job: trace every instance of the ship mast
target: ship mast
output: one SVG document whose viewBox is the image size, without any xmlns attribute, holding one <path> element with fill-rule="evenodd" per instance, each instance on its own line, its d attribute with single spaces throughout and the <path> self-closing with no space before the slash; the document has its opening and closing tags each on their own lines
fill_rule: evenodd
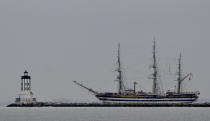
<svg viewBox="0 0 210 121">
<path fill-rule="evenodd" d="M 122 70 L 120 56 L 120 42 L 118 45 L 118 54 L 117 59 L 118 57 L 117 61 L 118 67 L 116 71 L 118 72 L 117 81 L 119 82 L 118 93 L 121 94 L 123 89 L 123 85 L 122 76 Z"/>
<path fill-rule="evenodd" d="M 181 67 L 181 52 L 179 58 L 178 71 L 178 80 L 177 78 L 178 84 L 177 89 L 177 93 L 180 94 L 181 90 L 181 84 L 182 80 L 181 82 L 182 73 L 181 70 L 182 72 Z"/>
<path fill-rule="evenodd" d="M 177 93 L 180 94 L 181 92 L 181 85 L 184 80 L 190 75 L 188 74 L 184 77 L 182 77 L 182 71 L 181 58 L 181 52 L 179 58 L 178 71 L 178 77 L 177 82 L 178 80 Z"/>
<path fill-rule="evenodd" d="M 156 47 L 155 40 L 154 38 L 153 52 L 153 63 L 152 67 L 154 72 L 153 71 L 152 77 L 153 75 L 153 90 L 152 90 L 154 94 L 157 94 L 158 92 L 158 86 L 157 82 L 158 76 L 157 67 L 156 54 Z"/>
</svg>

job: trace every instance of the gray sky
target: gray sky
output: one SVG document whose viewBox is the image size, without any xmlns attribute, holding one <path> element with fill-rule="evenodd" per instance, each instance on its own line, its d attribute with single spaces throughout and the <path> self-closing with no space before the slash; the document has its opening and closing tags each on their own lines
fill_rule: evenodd
<svg viewBox="0 0 210 121">
<path fill-rule="evenodd" d="M 122 59 L 128 86 L 132 87 L 133 79 L 138 82 L 137 88 L 150 91 L 152 86 L 152 80 L 147 79 L 148 75 L 152 73 L 152 70 L 148 68 L 152 61 L 152 50 L 153 36 L 156 36 L 159 67 L 164 88 L 166 90 L 174 88 L 176 76 L 178 55 L 182 51 L 183 59 L 183 72 L 186 74 L 190 72 L 194 73 L 194 78 L 190 81 L 186 79 L 185 84 L 186 90 L 201 91 L 200 98 L 210 98 L 209 94 L 210 56 L 209 54 L 210 14 L 209 0 L 106 0 L 17 0 L 1 0 L 0 3 L 0 95 L 0 101 L 12 101 L 17 97 L 20 90 L 20 78 L 26 68 L 32 77 L 32 91 L 39 100 L 61 98 L 72 100 L 86 101 L 96 101 L 95 97 L 85 90 L 72 83 L 72 80 L 76 80 L 98 91 L 117 91 L 117 85 L 114 81 L 116 77 L 116 72 L 114 72 L 116 65 L 117 43 L 121 42 L 122 52 Z M 169 73 L 169 64 L 171 70 Z"/>
</svg>

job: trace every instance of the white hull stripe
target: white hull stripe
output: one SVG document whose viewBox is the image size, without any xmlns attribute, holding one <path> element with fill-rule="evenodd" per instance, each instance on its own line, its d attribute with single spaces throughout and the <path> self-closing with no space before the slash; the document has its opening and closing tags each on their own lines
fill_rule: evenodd
<svg viewBox="0 0 210 121">
<path fill-rule="evenodd" d="M 161 101 L 110 101 L 106 100 L 105 102 L 105 100 L 102 102 L 109 103 L 117 103 L 130 104 L 138 104 L 136 103 L 141 104 L 146 104 L 151 103 L 149 104 L 156 103 L 161 103 L 168 104 L 166 103 L 170 104 L 168 103 L 174 103 L 172 104 L 177 103 L 191 103 L 194 101 L 163 101 L 165 102 Z"/>
<path fill-rule="evenodd" d="M 174 98 L 170 98 L 158 99 L 153 98 L 147 99 L 143 99 L 131 98 L 127 99 L 129 98 L 119 98 L 121 99 L 117 98 L 97 98 L 100 100 L 107 101 L 105 100 L 110 101 L 143 101 L 141 102 L 150 101 L 184 101 L 182 102 L 189 101 L 194 101 L 197 99 L 195 98 L 180 98 L 182 99 L 178 98 L 179 99 Z"/>
</svg>

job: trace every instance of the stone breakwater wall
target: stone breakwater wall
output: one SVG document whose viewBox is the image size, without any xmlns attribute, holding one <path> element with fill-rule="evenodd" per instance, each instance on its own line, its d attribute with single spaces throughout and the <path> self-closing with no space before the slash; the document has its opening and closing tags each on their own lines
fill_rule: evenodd
<svg viewBox="0 0 210 121">
<path fill-rule="evenodd" d="M 114 104 L 98 103 L 62 103 L 46 102 L 39 102 L 35 103 L 30 103 L 26 104 L 20 103 L 14 103 L 7 106 L 8 107 L 210 107 L 210 103 L 189 103 L 191 104 L 187 103 L 176 104 L 162 103 L 157 103 L 153 104 L 149 103 L 139 104 Z"/>
</svg>

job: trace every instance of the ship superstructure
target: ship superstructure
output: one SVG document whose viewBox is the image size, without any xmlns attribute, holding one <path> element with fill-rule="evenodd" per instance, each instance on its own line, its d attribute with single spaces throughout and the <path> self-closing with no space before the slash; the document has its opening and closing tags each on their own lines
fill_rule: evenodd
<svg viewBox="0 0 210 121">
<path fill-rule="evenodd" d="M 155 41 L 154 39 L 153 52 L 153 63 L 152 67 L 153 69 L 153 73 L 150 78 L 151 79 L 153 80 L 152 91 L 153 92 L 137 91 L 136 90 L 136 86 L 137 82 L 134 82 L 134 89 L 127 89 L 124 84 L 122 74 L 122 68 L 120 54 L 120 43 L 118 46 L 118 50 L 117 63 L 118 67 L 116 71 L 118 72 L 117 78 L 118 86 L 118 92 L 114 93 L 115 92 L 110 92 L 100 93 L 89 88 L 88 88 L 81 84 L 75 81 L 73 82 L 80 86 L 88 90 L 93 93 L 96 97 L 97 98 L 105 103 L 191 103 L 197 100 L 198 98 L 199 92 L 185 92 L 181 91 L 182 83 L 189 75 L 189 74 L 183 77 L 182 78 L 181 61 L 181 54 L 180 54 L 178 66 L 177 90 L 176 92 L 172 91 L 169 91 L 165 93 L 161 93 L 158 81 L 159 77 L 157 66 L 156 51 L 156 46 Z"/>
</svg>

